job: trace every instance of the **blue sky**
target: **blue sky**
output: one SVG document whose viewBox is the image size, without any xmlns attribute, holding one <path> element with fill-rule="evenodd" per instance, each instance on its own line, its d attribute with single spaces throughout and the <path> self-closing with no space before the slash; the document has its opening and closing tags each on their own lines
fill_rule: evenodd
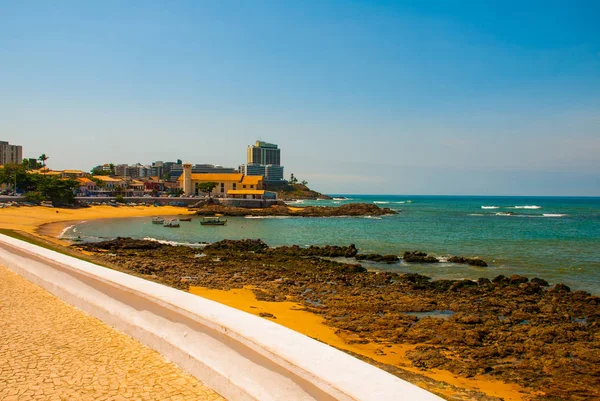
<svg viewBox="0 0 600 401">
<path fill-rule="evenodd" d="M 285 171 L 307 180 L 315 189 L 331 193 L 552 195 L 600 195 L 600 4 L 596 1 L 226 1 L 0 1 L 0 139 L 23 145 L 25 157 L 49 154 L 49 167 L 86 169 L 103 162 L 126 163 L 181 159 L 193 162 L 237 166 L 245 161 L 245 147 L 258 138 L 280 144 Z"/>
</svg>

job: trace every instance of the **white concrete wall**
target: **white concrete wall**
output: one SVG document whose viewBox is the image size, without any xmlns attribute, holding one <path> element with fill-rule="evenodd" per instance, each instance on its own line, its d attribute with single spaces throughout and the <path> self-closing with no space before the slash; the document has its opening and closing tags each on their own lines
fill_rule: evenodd
<svg viewBox="0 0 600 401">
<path fill-rule="evenodd" d="M 120 330 L 161 353 L 167 359 L 174 362 L 231 401 L 241 400 L 280 401 L 305 400 L 356 400 L 399 401 L 440 400 L 440 398 L 396 377 L 333 348 L 272 322 L 194 295 L 123 273 L 109 269 L 5 236 L 0 234 L 0 263 L 64 300 Z"/>
</svg>

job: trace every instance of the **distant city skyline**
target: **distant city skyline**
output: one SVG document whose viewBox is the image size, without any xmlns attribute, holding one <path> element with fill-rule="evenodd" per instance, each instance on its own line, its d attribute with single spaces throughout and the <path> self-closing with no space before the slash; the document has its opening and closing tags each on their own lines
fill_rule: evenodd
<svg viewBox="0 0 600 401">
<path fill-rule="evenodd" d="M 292 173 L 316 190 L 327 193 L 545 195 L 600 196 L 600 23 L 600 3 L 593 1 L 457 1 L 435 2 L 413 1 L 383 2 L 336 1 L 320 2 L 239 1 L 121 2 L 111 0 L 103 2 L 5 2 L 0 19 L 0 72 L 3 95 L 0 99 L 0 139 L 23 146 L 23 158 L 47 154 L 49 168 L 88 170 L 106 162 L 133 164 L 177 160 L 237 167 L 246 160 L 246 148 L 257 139 L 280 145 L 286 178 Z"/>
</svg>

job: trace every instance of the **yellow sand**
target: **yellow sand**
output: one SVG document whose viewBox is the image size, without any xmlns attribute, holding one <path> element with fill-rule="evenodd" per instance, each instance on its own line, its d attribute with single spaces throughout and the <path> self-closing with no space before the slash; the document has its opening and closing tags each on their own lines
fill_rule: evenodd
<svg viewBox="0 0 600 401">
<path fill-rule="evenodd" d="M 276 319 L 269 319 L 277 323 L 335 347 L 363 355 L 379 362 L 399 367 L 405 370 L 420 374 L 424 376 L 462 388 L 480 391 L 488 395 L 502 398 L 507 401 L 518 401 L 523 400 L 523 393 L 528 393 L 525 389 L 518 385 L 481 377 L 467 378 L 458 377 L 449 372 L 435 369 L 423 370 L 414 368 L 406 356 L 407 351 L 414 349 L 416 345 L 382 344 L 370 343 L 366 344 L 348 343 L 353 339 L 347 335 L 337 334 L 335 329 L 324 324 L 324 319 L 318 315 L 301 310 L 303 306 L 294 302 L 276 302 L 258 301 L 251 289 L 247 288 L 225 291 L 191 286 L 189 292 L 247 312 L 258 315 L 262 312 L 274 315 Z"/>
<path fill-rule="evenodd" d="M 122 206 L 116 207 L 103 205 L 77 209 L 66 209 L 37 206 L 33 207 L 12 207 L 0 209 L 0 228 L 17 230 L 31 234 L 44 236 L 55 241 L 64 228 L 73 223 L 79 221 L 108 218 L 118 218 L 151 216 L 186 215 L 194 213 L 188 212 L 186 208 L 171 206 L 162 206 L 158 207 L 148 206 Z"/>
</svg>

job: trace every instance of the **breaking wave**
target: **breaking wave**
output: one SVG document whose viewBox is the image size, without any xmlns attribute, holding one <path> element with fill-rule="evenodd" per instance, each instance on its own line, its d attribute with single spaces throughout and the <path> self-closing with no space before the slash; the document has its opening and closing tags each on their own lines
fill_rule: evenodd
<svg viewBox="0 0 600 401">
<path fill-rule="evenodd" d="M 201 244 L 195 243 L 181 242 L 165 240 L 162 240 L 151 237 L 144 237 L 143 240 L 155 242 L 167 245 L 178 246 L 185 246 L 197 248 L 202 248 L 207 246 L 208 244 L 205 243 Z"/>
<path fill-rule="evenodd" d="M 515 206 L 516 209 L 540 209 L 541 207 L 542 206 L 532 205 L 525 205 L 523 206 Z"/>
<path fill-rule="evenodd" d="M 549 213 L 547 214 L 543 214 L 544 217 L 563 217 L 566 215 L 564 214 L 555 214 Z"/>
<path fill-rule="evenodd" d="M 58 238 L 62 238 L 70 229 L 75 227 L 75 225 L 72 225 L 65 227 L 60 234 Z M 75 233 L 75 228 L 74 231 Z"/>
<path fill-rule="evenodd" d="M 483 205 L 482 204 L 481 209 L 497 209 L 500 207 L 498 206 L 487 206 Z"/>
<path fill-rule="evenodd" d="M 387 201 L 373 201 L 374 204 L 388 204 L 391 202 Z"/>
</svg>

